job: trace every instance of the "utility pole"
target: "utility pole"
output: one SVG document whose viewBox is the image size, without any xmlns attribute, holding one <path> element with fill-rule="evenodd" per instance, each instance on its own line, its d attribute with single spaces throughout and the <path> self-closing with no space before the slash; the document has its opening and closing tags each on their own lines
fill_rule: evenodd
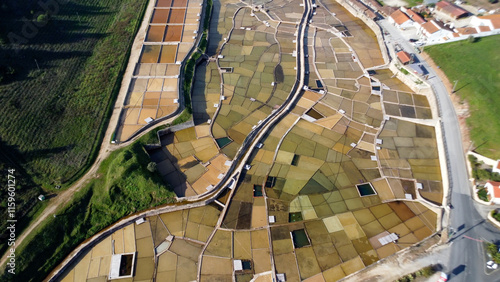
<svg viewBox="0 0 500 282">
<path fill-rule="evenodd" d="M 455 80 L 454 83 L 453 90 L 452 88 L 452 93 L 455 93 L 456 85 L 457 87 L 458 80 Z"/>
<path fill-rule="evenodd" d="M 34 59 L 38 70 L 40 70 L 38 63 L 36 59 Z"/>
</svg>

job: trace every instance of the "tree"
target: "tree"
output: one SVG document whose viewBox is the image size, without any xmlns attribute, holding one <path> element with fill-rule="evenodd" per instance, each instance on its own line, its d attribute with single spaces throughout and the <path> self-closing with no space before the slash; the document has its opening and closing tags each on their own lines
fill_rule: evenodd
<svg viewBox="0 0 500 282">
<path fill-rule="evenodd" d="M 150 172 L 154 173 L 157 169 L 157 164 L 154 162 L 150 162 L 149 164 L 148 162 L 147 168 Z"/>
<path fill-rule="evenodd" d="M 473 43 L 477 40 L 476 39 L 473 35 L 469 35 L 468 40 L 469 43 Z"/>
<path fill-rule="evenodd" d="M 500 263 L 500 253 L 498 251 L 498 247 L 497 245 L 492 243 L 488 243 L 487 247 L 487 251 L 491 256 L 493 261 L 497 262 L 495 263 Z"/>
</svg>

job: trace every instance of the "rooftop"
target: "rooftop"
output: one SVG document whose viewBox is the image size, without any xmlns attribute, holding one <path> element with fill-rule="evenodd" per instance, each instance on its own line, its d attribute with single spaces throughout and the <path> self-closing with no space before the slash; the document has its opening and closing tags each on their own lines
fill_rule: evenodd
<svg viewBox="0 0 500 282">
<path fill-rule="evenodd" d="M 494 29 L 500 29 L 500 14 L 495 14 L 493 15 L 481 16 L 477 18 L 484 20 L 490 20 Z"/>
<path fill-rule="evenodd" d="M 500 182 L 490 181 L 488 181 L 487 184 L 490 184 L 493 188 L 493 195 L 490 195 L 495 198 L 500 198 Z"/>
<path fill-rule="evenodd" d="M 466 35 L 477 34 L 477 32 L 476 28 L 470 27 L 465 27 L 461 28 L 458 28 L 456 29 L 459 34 L 462 35 Z"/>
<path fill-rule="evenodd" d="M 414 21 L 420 24 L 423 24 L 427 22 L 418 14 L 412 10 L 411 9 L 407 9 L 406 14 Z"/>
<path fill-rule="evenodd" d="M 440 29 L 437 25 L 435 25 L 433 21 L 430 21 L 422 25 L 422 28 L 430 34 L 432 34 L 436 32 Z"/>
<path fill-rule="evenodd" d="M 408 21 L 409 20 L 411 20 L 407 15 L 400 10 L 396 10 L 395 12 L 390 15 L 390 17 L 394 20 L 396 24 L 400 25 Z"/>
<path fill-rule="evenodd" d="M 479 26 L 478 28 L 479 32 L 484 32 L 491 31 L 490 27 L 486 26 Z"/>
<path fill-rule="evenodd" d="M 400 61 L 404 64 L 409 63 L 411 60 L 411 55 L 404 51 L 401 51 L 397 53 L 397 55 Z"/>
<path fill-rule="evenodd" d="M 455 18 L 461 17 L 462 16 L 468 14 L 468 11 L 465 10 L 453 4 L 446 1 L 441 1 L 436 4 L 436 9 L 439 11 L 441 11 Z"/>
</svg>

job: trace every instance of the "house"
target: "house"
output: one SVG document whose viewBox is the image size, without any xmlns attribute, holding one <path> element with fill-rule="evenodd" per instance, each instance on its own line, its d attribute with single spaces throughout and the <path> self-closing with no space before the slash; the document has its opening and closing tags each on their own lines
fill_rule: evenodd
<svg viewBox="0 0 500 282">
<path fill-rule="evenodd" d="M 437 3 L 436 2 L 435 10 L 453 19 L 457 19 L 467 17 L 469 14 L 469 12 L 453 4 L 446 1 L 441 1 Z"/>
<path fill-rule="evenodd" d="M 413 22 L 413 25 L 418 29 L 422 24 L 426 23 L 426 20 L 424 19 L 418 14 L 412 10 L 407 8 L 405 12 Z"/>
<path fill-rule="evenodd" d="M 497 160 L 496 165 L 495 163 L 495 167 L 494 165 L 492 171 L 494 173 L 500 173 L 500 160 Z"/>
<path fill-rule="evenodd" d="M 483 30 L 480 31 L 492 31 L 498 29 L 500 29 L 500 14 L 496 14 L 492 15 L 483 16 L 475 17 L 477 16 L 472 17 L 469 25 L 474 27 L 478 27 Z M 489 30 L 486 29 L 488 28 Z"/>
<path fill-rule="evenodd" d="M 420 36 L 421 40 L 427 43 L 438 43 L 447 41 L 449 39 L 454 37 L 453 34 L 454 33 L 449 27 L 445 26 L 442 22 L 436 20 L 432 20 L 427 22 L 420 27 L 417 32 Z"/>
<path fill-rule="evenodd" d="M 398 9 L 395 7 L 384 5 L 386 6 L 381 6 L 383 7 L 379 9 L 379 13 L 381 13 L 384 17 L 388 17 Z"/>
<path fill-rule="evenodd" d="M 392 13 L 388 19 L 388 21 L 392 24 L 394 24 L 397 28 L 401 29 L 405 30 L 403 29 L 409 28 L 413 26 L 413 21 L 404 13 L 400 10 L 396 10 L 396 11 Z"/>
<path fill-rule="evenodd" d="M 404 65 L 405 65 L 409 64 L 413 62 L 413 56 L 412 56 L 408 53 L 404 51 L 401 51 L 397 53 L 397 56 L 400 62 Z"/>
<path fill-rule="evenodd" d="M 477 29 L 472 27 L 464 27 L 460 28 L 457 28 L 453 30 L 459 35 L 457 36 L 468 36 L 479 33 L 478 32 Z"/>
<path fill-rule="evenodd" d="M 487 189 L 490 200 L 492 202 L 495 204 L 500 204 L 500 182 L 488 181 L 485 186 L 486 190 Z"/>
</svg>

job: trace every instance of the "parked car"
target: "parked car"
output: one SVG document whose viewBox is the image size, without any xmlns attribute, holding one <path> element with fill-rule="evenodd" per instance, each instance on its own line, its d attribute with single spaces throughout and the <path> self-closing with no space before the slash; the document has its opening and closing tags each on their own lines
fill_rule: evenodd
<svg viewBox="0 0 500 282">
<path fill-rule="evenodd" d="M 498 268 L 498 264 L 491 260 L 489 261 L 488 261 L 486 265 L 488 269 L 492 269 L 494 270 Z"/>
<path fill-rule="evenodd" d="M 410 42 L 416 42 L 419 40 L 417 39 L 409 39 Z"/>
</svg>

